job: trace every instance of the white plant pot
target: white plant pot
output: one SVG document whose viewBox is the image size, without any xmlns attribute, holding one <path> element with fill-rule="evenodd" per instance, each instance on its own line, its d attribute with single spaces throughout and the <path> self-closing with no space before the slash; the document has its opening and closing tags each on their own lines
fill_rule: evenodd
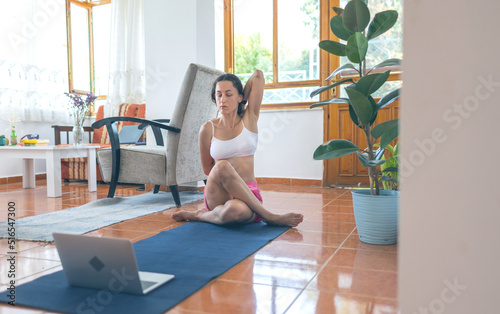
<svg viewBox="0 0 500 314">
<path fill-rule="evenodd" d="M 397 242 L 398 230 L 398 218 L 399 196 L 399 191 L 387 190 L 380 190 L 380 195 L 370 195 L 370 189 L 366 190 L 356 190 L 352 191 L 354 213 L 359 236 L 360 240 L 365 243 L 383 245 L 395 244 Z"/>
</svg>

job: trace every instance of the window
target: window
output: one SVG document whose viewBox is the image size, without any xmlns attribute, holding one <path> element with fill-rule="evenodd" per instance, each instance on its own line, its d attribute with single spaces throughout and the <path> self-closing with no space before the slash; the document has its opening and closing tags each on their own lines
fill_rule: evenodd
<svg viewBox="0 0 500 314">
<path fill-rule="evenodd" d="M 109 41 L 111 13 L 111 0 L 94 1 L 90 0 L 66 0 L 67 6 L 68 62 L 69 84 L 69 90 L 80 94 L 84 94 L 90 92 L 98 96 L 96 102 L 96 106 L 105 101 L 108 88 L 109 66 Z"/>
<path fill-rule="evenodd" d="M 216 0 L 216 10 L 224 11 L 224 71 L 237 74 L 244 83 L 255 69 L 261 69 L 265 74 L 266 83 L 263 104 L 265 108 L 296 107 L 301 108 L 318 101 L 317 97 L 312 100 L 309 96 L 311 91 L 326 83 L 322 81 L 335 68 L 345 63 L 346 57 L 334 61 L 329 54 L 321 52 L 318 47 L 319 40 L 334 38 L 329 28 L 330 18 L 335 15 L 332 10 L 333 6 L 345 7 L 348 0 L 257 0 L 250 1 L 238 0 Z M 375 56 L 367 61 L 369 67 L 389 58 L 402 58 L 402 0 L 388 0 L 386 1 L 368 1 L 369 9 L 374 13 L 389 9 L 396 9 L 399 14 L 398 22 L 390 31 L 370 42 L 368 56 Z M 384 92 L 400 85 L 399 69 L 393 69 L 389 80 L 383 88 Z M 354 73 L 344 72 L 339 75 L 340 79 Z M 336 95 L 343 93 L 343 87 L 338 87 Z M 216 29 L 222 29 L 221 25 L 216 25 Z M 332 98 L 324 94 L 319 97 Z M 222 39 L 218 36 L 219 44 Z"/>
<path fill-rule="evenodd" d="M 65 2 L 55 1 L 9 1 L 8 5 L 0 13 L 0 31 L 3 40 L 0 51 L 0 128 L 3 129 L 5 120 L 9 120 L 10 124 L 21 123 L 26 121 L 66 123 L 69 119 L 67 108 L 67 98 L 64 94 L 68 89 L 68 83 L 66 20 Z M 19 133 L 23 127 L 22 123 L 18 128 Z"/>
<path fill-rule="evenodd" d="M 320 86 L 319 51 L 320 0 L 256 0 L 252 1 L 232 0 L 224 0 L 224 15 L 225 71 L 235 73 L 245 83 L 256 68 L 264 71 L 266 83 L 263 104 L 269 106 L 306 107 L 311 103 L 319 100 L 308 97 L 311 91 Z"/>
</svg>

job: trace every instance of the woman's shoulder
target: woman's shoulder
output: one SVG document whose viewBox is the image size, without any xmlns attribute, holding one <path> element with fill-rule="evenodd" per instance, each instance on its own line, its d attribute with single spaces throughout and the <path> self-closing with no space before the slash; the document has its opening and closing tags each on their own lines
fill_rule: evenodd
<svg viewBox="0 0 500 314">
<path fill-rule="evenodd" d="M 217 127 L 220 123 L 220 119 L 222 118 L 218 117 L 215 117 L 217 118 L 213 118 L 205 122 L 207 123 L 205 123 L 208 127 L 212 128 L 213 127 Z"/>
<path fill-rule="evenodd" d="M 213 119 L 208 120 L 201 126 L 200 131 L 201 134 L 206 134 L 211 136 L 213 132 L 213 129 L 217 122 L 215 120 L 219 118 L 215 118 Z"/>
<path fill-rule="evenodd" d="M 217 118 L 213 118 L 209 120 L 206 121 L 202 126 L 202 127 L 206 127 L 207 126 L 212 127 L 213 124 L 214 126 L 218 125 L 220 119 L 218 116 Z"/>
</svg>

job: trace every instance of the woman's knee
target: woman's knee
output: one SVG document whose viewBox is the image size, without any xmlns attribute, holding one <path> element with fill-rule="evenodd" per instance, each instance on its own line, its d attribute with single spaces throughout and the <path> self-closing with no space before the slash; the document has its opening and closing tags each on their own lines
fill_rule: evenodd
<svg viewBox="0 0 500 314">
<path fill-rule="evenodd" d="M 223 180 L 231 177 L 234 176 L 235 171 L 231 163 L 226 160 L 220 160 L 215 164 L 214 169 L 212 169 L 213 174 L 217 176 L 220 180 Z"/>
</svg>

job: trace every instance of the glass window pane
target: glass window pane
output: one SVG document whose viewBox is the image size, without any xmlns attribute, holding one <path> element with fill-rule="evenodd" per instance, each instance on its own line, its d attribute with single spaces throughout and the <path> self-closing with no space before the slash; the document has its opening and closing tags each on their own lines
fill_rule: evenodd
<svg viewBox="0 0 500 314">
<path fill-rule="evenodd" d="M 398 13 L 398 20 L 394 26 L 387 32 L 369 41 L 369 46 L 367 54 L 367 69 L 368 69 L 385 60 L 392 58 L 396 58 L 403 59 L 402 44 L 403 7 L 402 0 L 388 0 L 386 1 L 369 1 L 368 4 L 372 19 L 375 14 L 387 10 L 396 10 Z M 344 0 L 340 0 L 340 5 L 343 9 L 348 1 Z M 344 64 L 348 62 L 347 57 L 341 57 L 341 64 Z"/>
<path fill-rule="evenodd" d="M 255 0 L 251 1 L 234 1 L 233 7 L 234 15 L 234 61 L 235 65 L 234 74 L 241 74 L 242 78 L 248 77 L 253 73 L 255 69 L 259 69 L 266 73 L 266 83 L 272 83 L 272 66 L 273 62 L 272 58 L 273 50 L 273 2 L 268 0 Z"/>
<path fill-rule="evenodd" d="M 94 60 L 95 90 L 95 95 L 106 95 L 108 90 L 109 64 L 109 54 L 110 32 L 111 10 L 111 4 L 102 5 L 94 7 L 92 13 L 93 18 Z"/>
<path fill-rule="evenodd" d="M 319 78 L 319 51 L 318 47 L 319 37 L 319 0 L 278 0 L 278 64 L 279 82 L 310 80 L 315 80 Z"/>
<path fill-rule="evenodd" d="M 272 89 L 268 89 L 264 90 L 263 104 L 289 103 L 314 102 L 319 101 L 319 95 L 312 98 L 309 96 L 312 91 L 318 88 L 316 85 L 311 87 L 298 87 L 290 88 Z"/>
<path fill-rule="evenodd" d="M 87 9 L 71 3 L 71 27 L 72 49 L 72 63 L 73 89 L 85 91 L 90 91 L 90 68 L 89 45 L 88 14 Z"/>
</svg>

